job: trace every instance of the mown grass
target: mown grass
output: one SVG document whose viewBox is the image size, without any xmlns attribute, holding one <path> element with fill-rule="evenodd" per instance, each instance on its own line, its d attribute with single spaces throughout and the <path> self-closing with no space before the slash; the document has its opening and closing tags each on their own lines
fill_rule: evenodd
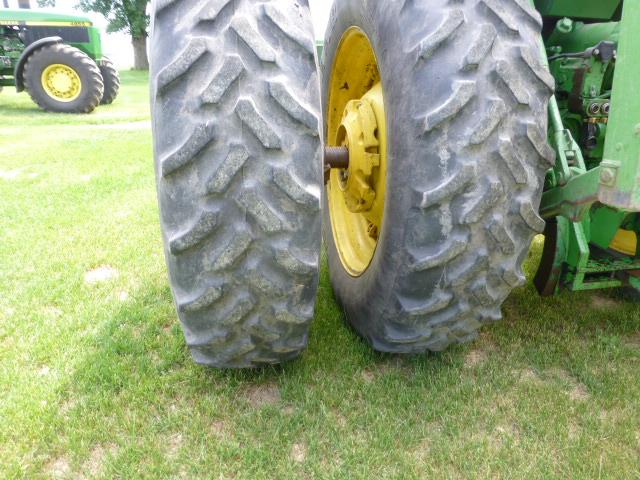
<svg viewBox="0 0 640 480">
<path fill-rule="evenodd" d="M 374 353 L 345 326 L 323 268 L 316 316 L 308 350 L 299 360 L 281 367 L 254 371 L 219 372 L 194 365 L 184 345 L 168 289 L 157 218 L 145 75 L 124 72 L 122 96 L 115 103 L 87 116 L 54 115 L 38 111 L 27 96 L 4 91 L 0 96 L 0 450 L 0 478 L 336 478 L 640 478 L 640 309 L 612 292 L 564 294 L 556 298 L 541 300 L 530 284 L 514 292 L 504 306 L 505 320 L 485 329 L 478 342 L 435 355 L 397 357 Z M 541 248 L 538 240 L 526 264 L 530 277 Z"/>
</svg>

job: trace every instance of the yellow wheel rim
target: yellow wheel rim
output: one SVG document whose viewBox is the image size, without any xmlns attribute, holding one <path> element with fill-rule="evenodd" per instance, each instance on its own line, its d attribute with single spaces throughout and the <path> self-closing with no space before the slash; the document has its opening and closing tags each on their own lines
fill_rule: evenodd
<svg viewBox="0 0 640 480">
<path fill-rule="evenodd" d="M 78 98 L 82 89 L 82 83 L 79 75 L 74 69 L 66 65 L 60 64 L 53 64 L 46 67 L 43 72 L 41 78 L 42 87 L 49 96 L 60 102 L 70 102 Z"/>
<path fill-rule="evenodd" d="M 327 187 L 327 197 L 334 242 L 345 270 L 354 277 L 362 275 L 371 264 L 382 230 L 386 192 L 387 150 L 387 133 L 383 87 L 375 54 L 368 37 L 361 29 L 353 27 L 345 32 L 337 50 L 329 86 L 327 118 L 328 131 L 327 144 L 331 146 L 348 146 L 350 155 L 349 168 L 345 170 L 332 169 Z"/>
</svg>

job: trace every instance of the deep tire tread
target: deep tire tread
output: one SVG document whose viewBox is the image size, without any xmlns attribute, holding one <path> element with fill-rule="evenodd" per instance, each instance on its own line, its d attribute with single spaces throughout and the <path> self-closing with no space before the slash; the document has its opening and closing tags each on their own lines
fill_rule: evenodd
<svg viewBox="0 0 640 480">
<path fill-rule="evenodd" d="M 319 98 L 314 44 L 307 2 L 297 2 L 297 16 L 267 3 L 248 0 L 212 0 L 195 8 L 179 2 L 156 2 L 152 7 L 153 32 L 151 46 L 153 120 L 161 218 L 171 282 L 185 336 L 196 362 L 222 368 L 254 367 L 278 363 L 297 357 L 306 346 L 319 274 L 321 153 L 319 131 Z M 291 50 L 292 40 L 301 47 Z"/>
</svg>

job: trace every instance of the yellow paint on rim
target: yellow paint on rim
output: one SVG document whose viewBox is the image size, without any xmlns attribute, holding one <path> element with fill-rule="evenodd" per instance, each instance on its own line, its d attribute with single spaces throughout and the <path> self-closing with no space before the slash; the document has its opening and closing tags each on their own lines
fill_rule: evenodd
<svg viewBox="0 0 640 480">
<path fill-rule="evenodd" d="M 41 77 L 42 87 L 47 94 L 54 99 L 60 102 L 70 102 L 78 98 L 82 90 L 82 84 L 79 74 L 72 68 L 63 64 L 51 64 L 44 69 Z"/>
<path fill-rule="evenodd" d="M 382 228 L 387 184 L 387 131 L 383 87 L 374 50 L 367 35 L 358 27 L 352 27 L 344 33 L 337 50 L 330 79 L 327 117 L 328 133 L 327 142 L 329 146 L 348 146 L 350 151 L 350 164 L 347 170 L 332 170 L 327 187 L 327 197 L 334 241 L 344 268 L 353 277 L 361 276 L 370 265 L 375 253 Z"/>
<path fill-rule="evenodd" d="M 636 256 L 637 250 L 637 245 L 638 241 L 636 233 L 633 231 L 619 229 L 616 235 L 611 243 L 609 248 L 623 254 L 630 256 Z"/>
</svg>

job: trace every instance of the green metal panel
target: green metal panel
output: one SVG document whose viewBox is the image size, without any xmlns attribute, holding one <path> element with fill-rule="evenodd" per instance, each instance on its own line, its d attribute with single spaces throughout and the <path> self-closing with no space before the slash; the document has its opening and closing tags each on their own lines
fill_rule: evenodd
<svg viewBox="0 0 640 480">
<path fill-rule="evenodd" d="M 594 227 L 590 232 L 590 242 L 606 250 L 610 245 L 627 215 L 625 212 L 601 205 L 597 205 L 592 208 L 591 215 L 591 223 Z"/>
<path fill-rule="evenodd" d="M 590 23 L 574 22 L 567 19 L 562 22 L 563 28 L 555 28 L 553 32 L 547 39 L 545 43 L 548 46 L 560 47 L 562 52 L 580 52 L 592 47 L 603 40 L 618 42 L 619 38 L 620 22 Z"/>
<path fill-rule="evenodd" d="M 611 19 L 622 2 L 622 0 L 535 0 L 535 5 L 539 12 L 544 16 L 566 17 L 607 20 Z"/>
<path fill-rule="evenodd" d="M 97 27 L 91 27 L 88 28 L 90 43 L 80 43 L 76 44 L 72 43 L 70 44 L 83 51 L 97 62 L 102 60 L 103 54 L 100 31 Z"/>
<path fill-rule="evenodd" d="M 640 8 L 628 2 L 623 9 L 623 19 L 621 25 L 611 103 L 611 108 L 604 154 L 604 159 L 601 164 L 602 169 L 600 187 L 598 198 L 604 204 L 627 211 L 640 212 L 640 95 L 638 95 L 638 80 L 640 76 L 640 63 L 638 59 L 639 43 L 637 33 L 640 28 Z"/>
</svg>

